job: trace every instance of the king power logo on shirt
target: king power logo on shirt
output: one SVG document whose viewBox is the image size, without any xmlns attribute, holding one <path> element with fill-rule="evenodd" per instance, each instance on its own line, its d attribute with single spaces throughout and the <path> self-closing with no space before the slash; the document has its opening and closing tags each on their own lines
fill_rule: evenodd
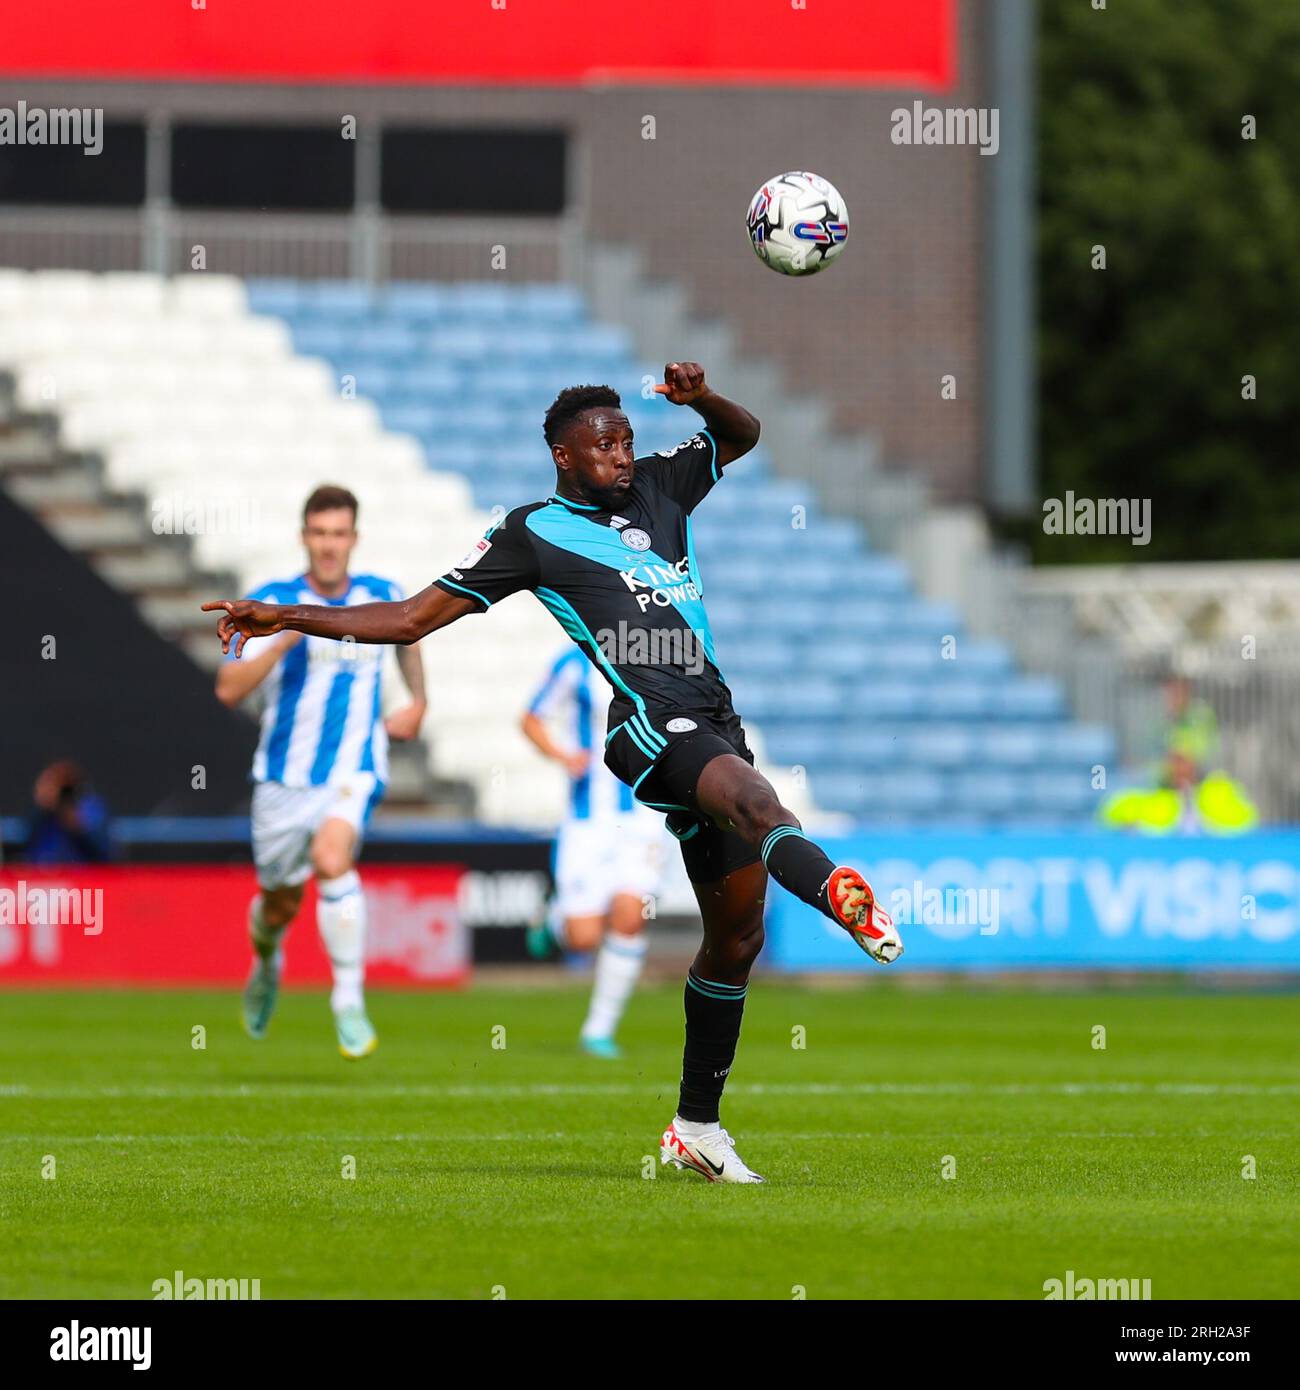
<svg viewBox="0 0 1300 1390">
<path fill-rule="evenodd" d="M 667 607 L 683 601 L 698 601 L 701 597 L 697 586 L 690 576 L 688 559 L 684 557 L 673 564 L 649 563 L 618 571 L 629 592 L 634 594 L 641 612 L 646 612 L 651 605 Z"/>
</svg>

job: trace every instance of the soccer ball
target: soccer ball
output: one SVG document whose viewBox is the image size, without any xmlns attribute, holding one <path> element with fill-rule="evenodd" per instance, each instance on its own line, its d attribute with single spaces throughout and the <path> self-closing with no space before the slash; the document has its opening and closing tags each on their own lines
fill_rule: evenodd
<svg viewBox="0 0 1300 1390">
<path fill-rule="evenodd" d="M 770 268 L 788 276 L 818 273 L 841 254 L 850 232 L 847 206 L 836 188 L 828 180 L 808 171 L 787 172 L 764 182 L 751 201 L 746 221 L 754 252 Z"/>
</svg>

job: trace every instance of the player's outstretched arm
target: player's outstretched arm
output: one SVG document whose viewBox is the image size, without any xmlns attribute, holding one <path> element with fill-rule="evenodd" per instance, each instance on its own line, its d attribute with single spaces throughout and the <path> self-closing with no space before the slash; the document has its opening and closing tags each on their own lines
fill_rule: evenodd
<svg viewBox="0 0 1300 1390">
<path fill-rule="evenodd" d="M 348 639 L 369 644 L 409 644 L 479 608 L 471 598 L 452 595 L 433 584 L 411 598 L 346 607 L 307 605 L 273 605 L 250 600 L 209 602 L 201 606 L 203 611 L 221 611 L 217 630 L 223 653 L 229 653 L 233 641 L 236 658 L 248 639 L 288 631 L 340 640 Z"/>
<path fill-rule="evenodd" d="M 723 467 L 750 451 L 758 441 L 761 427 L 757 418 L 742 406 L 714 392 L 705 382 L 703 366 L 694 362 L 669 362 L 665 367 L 663 384 L 655 387 L 656 392 L 664 395 L 672 404 L 692 406 L 702 417 L 717 446 L 717 460 L 719 467 Z"/>
</svg>

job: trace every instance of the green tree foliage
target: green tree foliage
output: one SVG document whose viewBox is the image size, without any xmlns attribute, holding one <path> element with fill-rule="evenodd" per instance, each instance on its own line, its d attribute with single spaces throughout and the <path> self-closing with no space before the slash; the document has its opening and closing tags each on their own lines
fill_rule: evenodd
<svg viewBox="0 0 1300 1390">
<path fill-rule="evenodd" d="M 1152 543 L 1136 549 L 1124 538 L 1049 537 L 1031 525 L 1035 559 L 1044 562 L 1290 558 L 1300 555 L 1300 124 L 1300 4 L 1295 0 L 1112 0 L 1100 11 L 1085 0 L 1047 0 L 1039 7 L 1039 371 L 1041 496 L 1152 498 Z M 1255 377 L 1256 400 L 1243 400 L 1243 376 Z M 1106 269 L 1092 269 L 1093 247 L 1105 247 Z M 1256 139 L 1243 139 L 1243 119 L 1256 121 Z"/>
</svg>

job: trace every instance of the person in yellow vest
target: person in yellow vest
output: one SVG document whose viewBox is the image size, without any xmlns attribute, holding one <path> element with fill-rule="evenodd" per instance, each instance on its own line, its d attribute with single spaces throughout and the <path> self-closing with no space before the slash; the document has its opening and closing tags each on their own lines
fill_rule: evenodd
<svg viewBox="0 0 1300 1390">
<path fill-rule="evenodd" d="M 1161 756 L 1156 787 L 1122 789 L 1104 800 L 1098 817 L 1107 828 L 1154 834 L 1189 833 L 1234 834 L 1252 829 L 1258 822 L 1258 812 L 1243 787 L 1214 765 L 1220 748 L 1217 718 L 1210 704 L 1193 698 L 1191 683 L 1184 677 L 1172 676 L 1165 684 L 1167 719 L 1163 729 Z"/>
</svg>

